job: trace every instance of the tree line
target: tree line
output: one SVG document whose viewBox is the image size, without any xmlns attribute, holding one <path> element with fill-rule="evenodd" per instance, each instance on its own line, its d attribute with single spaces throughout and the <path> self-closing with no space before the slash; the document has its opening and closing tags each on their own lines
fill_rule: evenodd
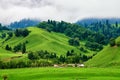
<svg viewBox="0 0 120 80">
<path fill-rule="evenodd" d="M 45 51 L 41 50 L 40 51 L 32 52 L 28 52 L 27 57 L 29 59 L 25 60 L 23 59 L 22 61 L 21 59 L 16 61 L 17 60 L 12 59 L 15 57 L 12 58 L 11 56 L 11 60 L 6 62 L 7 61 L 4 61 L 0 60 L 0 69 L 16 68 L 20 68 L 31 67 L 42 67 L 53 66 L 55 64 L 71 64 L 82 63 L 88 60 L 89 59 L 91 59 L 95 54 L 92 56 L 87 56 L 83 54 L 76 54 L 74 51 L 74 50 L 67 51 L 65 55 L 59 55 L 59 57 L 56 53 L 52 53 L 46 50 Z M 14 58 L 23 57 L 21 56 L 17 56 Z"/>
<path fill-rule="evenodd" d="M 3 26 L 0 22 L 0 31 L 5 30 L 11 30 L 5 26 Z"/>
<path fill-rule="evenodd" d="M 26 42 L 20 43 L 14 46 L 13 48 L 7 44 L 5 47 L 6 50 L 16 52 L 22 52 L 23 54 L 26 53 L 26 45 L 28 42 L 27 40 Z"/>
<path fill-rule="evenodd" d="M 28 55 L 28 59 L 33 60 L 45 59 L 50 60 L 57 64 L 62 63 L 81 63 L 87 61 L 87 60 L 92 58 L 94 56 L 87 56 L 83 54 L 79 53 L 81 54 L 77 54 L 73 51 L 75 50 L 67 51 L 65 55 L 59 55 L 59 56 L 55 53 L 51 53 L 47 51 L 39 50 L 41 51 L 33 52 L 29 52 Z"/>
<path fill-rule="evenodd" d="M 32 67 L 42 67 L 53 66 L 53 63 L 47 60 L 34 60 L 36 61 L 28 60 L 17 60 L 19 61 L 13 60 L 7 61 L 7 62 L 0 60 L 0 69 L 5 69 L 18 68 Z"/>
</svg>

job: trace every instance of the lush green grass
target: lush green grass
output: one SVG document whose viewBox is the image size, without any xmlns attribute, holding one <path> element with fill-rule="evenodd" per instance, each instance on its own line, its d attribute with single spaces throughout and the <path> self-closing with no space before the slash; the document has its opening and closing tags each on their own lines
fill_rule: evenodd
<svg viewBox="0 0 120 80">
<path fill-rule="evenodd" d="M 17 60 L 15 61 L 20 60 L 29 60 L 25 57 L 27 57 L 27 54 L 15 53 L 9 51 L 3 50 L 5 49 L 0 48 L 0 60 L 4 61 Z M 22 57 L 19 57 L 20 56 Z"/>
<path fill-rule="evenodd" d="M 107 46 L 100 52 L 90 60 L 87 62 L 86 61 L 86 65 L 90 67 L 90 66 L 99 67 L 118 67 L 119 69 L 120 65 L 120 47 L 117 46 L 111 47 L 109 45 Z M 120 37 L 119 36 L 116 40 L 116 42 L 120 41 Z"/>
<path fill-rule="evenodd" d="M 23 68 L 25 69 L 14 69 L 0 70 L 0 76 L 6 75 L 8 76 L 8 80 L 119 80 L 120 78 L 120 69 L 111 69 L 107 68 L 109 69 L 101 68 L 25 68 L 27 69 Z M 0 80 L 2 80 L 2 78 L 0 78 Z"/>
<path fill-rule="evenodd" d="M 14 54 L 13 52 L 7 51 L 3 49 L 0 47 L 0 59 L 4 59 L 3 58 L 7 59 L 14 56 L 19 56 L 21 54 Z"/>
</svg>

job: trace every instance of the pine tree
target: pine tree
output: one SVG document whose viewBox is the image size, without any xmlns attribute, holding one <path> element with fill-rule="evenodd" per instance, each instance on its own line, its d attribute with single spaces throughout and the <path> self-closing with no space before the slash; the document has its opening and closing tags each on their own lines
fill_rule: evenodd
<svg viewBox="0 0 120 80">
<path fill-rule="evenodd" d="M 11 51 L 13 49 L 8 45 L 6 45 L 5 49 Z"/>
<path fill-rule="evenodd" d="M 26 51 L 26 47 L 25 43 L 23 43 L 22 48 L 22 53 L 25 53 Z"/>
</svg>

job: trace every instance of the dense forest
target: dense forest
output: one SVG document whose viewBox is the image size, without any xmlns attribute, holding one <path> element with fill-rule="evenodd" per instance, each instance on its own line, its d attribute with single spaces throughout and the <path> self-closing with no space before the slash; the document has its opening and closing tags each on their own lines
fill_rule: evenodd
<svg viewBox="0 0 120 80">
<path fill-rule="evenodd" d="M 86 28 L 93 31 L 101 33 L 104 35 L 107 41 L 107 42 L 112 38 L 117 38 L 120 34 L 120 28 L 118 22 L 116 22 L 113 24 L 110 23 L 109 20 L 104 21 L 106 22 L 100 22 L 102 21 L 92 23 L 89 25 L 84 27 Z"/>
</svg>

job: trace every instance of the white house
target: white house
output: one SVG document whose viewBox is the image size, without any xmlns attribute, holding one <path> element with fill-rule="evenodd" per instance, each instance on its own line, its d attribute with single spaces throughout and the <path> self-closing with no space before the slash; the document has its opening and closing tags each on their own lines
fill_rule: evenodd
<svg viewBox="0 0 120 80">
<path fill-rule="evenodd" d="M 86 65 L 82 64 L 77 64 L 78 67 L 84 67 Z"/>
</svg>

